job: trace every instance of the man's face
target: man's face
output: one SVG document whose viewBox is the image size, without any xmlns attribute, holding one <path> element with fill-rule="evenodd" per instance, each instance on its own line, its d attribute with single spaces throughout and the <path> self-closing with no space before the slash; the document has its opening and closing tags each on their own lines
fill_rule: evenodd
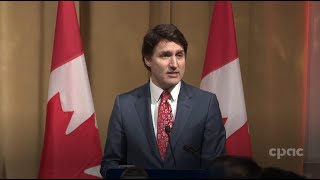
<svg viewBox="0 0 320 180">
<path fill-rule="evenodd" d="M 167 89 L 172 87 L 176 85 L 182 78 L 184 74 L 185 70 L 185 53 L 182 46 L 179 45 L 174 42 L 168 41 L 163 40 L 158 43 L 154 50 L 154 52 L 150 59 L 145 59 L 146 65 L 150 67 L 151 71 L 151 78 L 154 83 L 158 86 L 163 89 Z"/>
</svg>

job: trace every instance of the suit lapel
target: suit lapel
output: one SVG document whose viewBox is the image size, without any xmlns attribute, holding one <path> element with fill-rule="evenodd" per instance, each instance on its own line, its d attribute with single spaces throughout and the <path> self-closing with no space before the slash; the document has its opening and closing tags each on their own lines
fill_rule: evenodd
<svg viewBox="0 0 320 180">
<path fill-rule="evenodd" d="M 151 109 L 151 103 L 149 83 L 145 84 L 147 85 L 144 85 L 138 96 L 139 96 L 138 99 L 135 103 L 135 107 L 140 119 L 142 125 L 144 129 L 142 131 L 146 133 L 146 138 L 148 139 L 149 145 L 154 153 L 157 157 L 160 161 L 161 160 L 159 151 L 158 149 L 153 126 L 151 112 L 150 107 Z"/>
<path fill-rule="evenodd" d="M 183 133 L 184 131 L 184 127 L 187 123 L 189 120 L 190 122 L 189 118 L 192 108 L 191 101 L 191 97 L 192 97 L 186 86 L 186 84 L 182 81 L 181 87 L 178 99 L 177 106 L 177 110 L 175 119 L 172 131 L 172 144 L 173 148 L 174 148 L 177 142 Z"/>
</svg>

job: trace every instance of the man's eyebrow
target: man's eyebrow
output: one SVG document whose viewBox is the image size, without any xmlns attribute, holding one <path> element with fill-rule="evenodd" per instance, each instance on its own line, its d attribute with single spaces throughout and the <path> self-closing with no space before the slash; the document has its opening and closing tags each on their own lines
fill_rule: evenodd
<svg viewBox="0 0 320 180">
<path fill-rule="evenodd" d="M 160 51 L 160 54 L 172 54 L 172 52 L 168 50 L 164 50 L 166 51 Z"/>
<path fill-rule="evenodd" d="M 163 50 L 165 51 L 160 51 L 161 54 L 166 53 L 173 53 L 175 52 L 173 52 L 169 50 Z M 184 50 L 177 50 L 175 53 L 180 53 L 184 53 Z"/>
</svg>

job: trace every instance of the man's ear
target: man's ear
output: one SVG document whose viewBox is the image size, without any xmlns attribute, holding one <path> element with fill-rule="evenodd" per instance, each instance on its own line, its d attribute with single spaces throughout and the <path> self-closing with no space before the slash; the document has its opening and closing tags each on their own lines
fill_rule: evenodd
<svg viewBox="0 0 320 180">
<path fill-rule="evenodd" d="M 150 64 L 151 59 L 146 57 L 144 57 L 144 61 L 147 66 L 150 67 L 151 67 L 151 62 Z"/>
</svg>

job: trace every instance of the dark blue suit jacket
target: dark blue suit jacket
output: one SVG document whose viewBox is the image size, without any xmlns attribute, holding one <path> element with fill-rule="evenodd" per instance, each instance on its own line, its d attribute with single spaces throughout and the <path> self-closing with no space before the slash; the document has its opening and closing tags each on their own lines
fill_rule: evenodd
<svg viewBox="0 0 320 180">
<path fill-rule="evenodd" d="M 164 162 L 160 157 L 153 126 L 151 112 L 151 104 L 150 85 L 148 83 L 140 87 L 129 92 L 117 96 L 115 102 L 109 123 L 107 138 L 103 158 L 101 164 L 101 173 L 104 178 L 109 168 L 118 168 L 119 165 L 135 165 L 146 169 L 163 168 L 169 169 L 174 168 L 174 164 L 171 151 L 168 148 Z M 171 135 L 171 139 L 173 150 L 175 156 L 177 169 L 196 169 L 207 168 L 208 164 L 202 159 L 193 155 L 183 149 L 184 145 L 189 144 L 199 151 L 202 156 L 206 156 L 206 159 L 212 159 L 225 154 L 225 142 L 226 140 L 225 131 L 216 95 L 192 86 L 182 81 L 178 99 L 176 115 Z"/>
</svg>

